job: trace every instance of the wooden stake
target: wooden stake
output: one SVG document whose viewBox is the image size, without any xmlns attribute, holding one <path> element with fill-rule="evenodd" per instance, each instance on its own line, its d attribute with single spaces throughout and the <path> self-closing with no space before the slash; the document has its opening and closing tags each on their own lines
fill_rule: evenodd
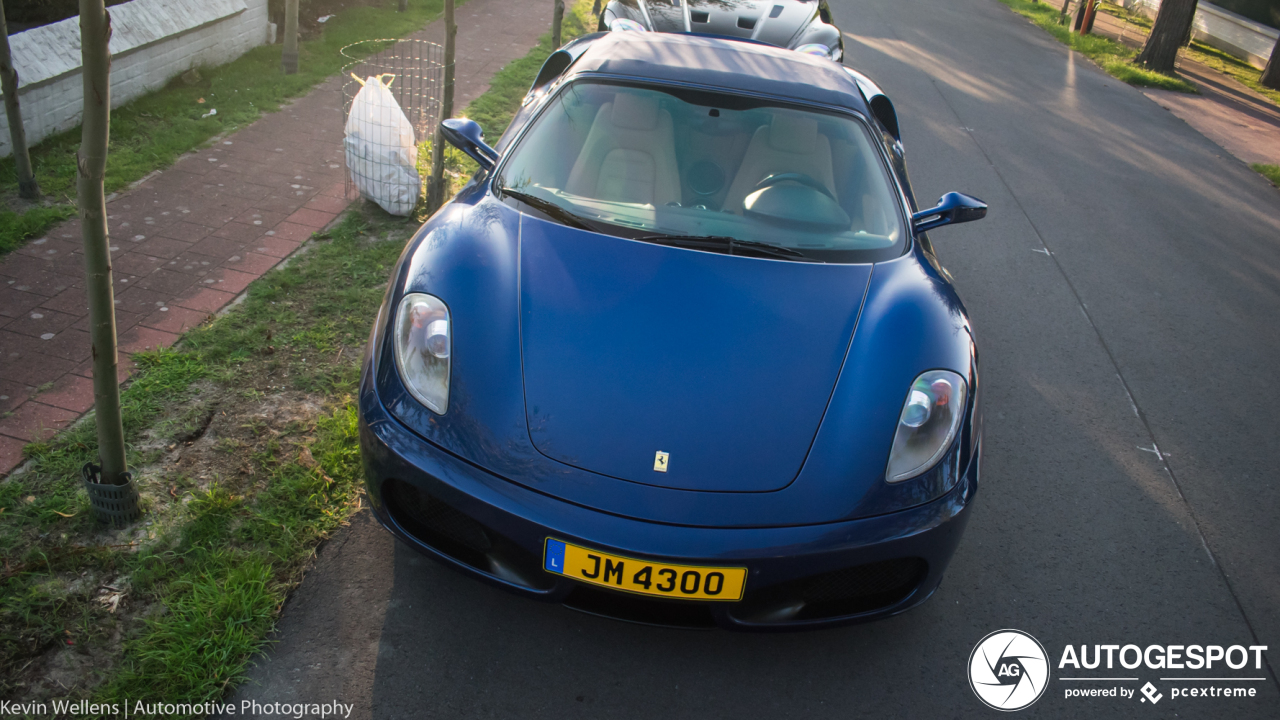
<svg viewBox="0 0 1280 720">
<path fill-rule="evenodd" d="M 38 199 L 40 195 L 39 187 L 33 173 L 20 110 L 18 93 L 19 79 L 11 59 L 10 47 L 7 38 L 7 26 L 2 3 L 0 3 L 0 88 L 4 95 L 4 102 L 10 133 L 13 154 L 17 173 L 20 197 L 32 200 Z"/>
<path fill-rule="evenodd" d="M 296 74 L 298 70 L 298 24 L 299 0 L 285 0 L 285 16 L 282 58 L 282 70 L 284 74 Z"/>
<path fill-rule="evenodd" d="M 553 18 L 552 27 L 552 45 L 553 49 L 557 49 L 561 46 L 564 9 L 564 0 L 554 0 Z"/>
<path fill-rule="evenodd" d="M 455 0 L 445 0 L 445 11 L 444 77 L 439 118 L 441 122 L 453 115 L 454 83 L 455 42 L 457 30 L 454 13 Z M 444 156 L 446 144 L 438 122 L 432 140 L 432 164 L 431 175 L 428 181 L 427 210 L 433 213 L 441 207 L 444 201 Z"/>
<path fill-rule="evenodd" d="M 78 177 L 77 186 L 86 268 L 96 421 L 101 467 L 100 483 L 118 485 L 128 481 L 117 374 L 118 366 L 117 341 L 104 187 L 110 120 L 110 18 L 102 0 L 79 0 L 84 104 L 82 123 L 82 143 L 77 155 Z"/>
</svg>

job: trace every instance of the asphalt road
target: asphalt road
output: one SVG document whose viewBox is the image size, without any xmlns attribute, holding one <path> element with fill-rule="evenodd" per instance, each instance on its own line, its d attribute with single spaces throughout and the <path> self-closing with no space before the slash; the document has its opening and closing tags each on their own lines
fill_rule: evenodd
<svg viewBox="0 0 1280 720">
<path fill-rule="evenodd" d="M 1272 665 L 1248 672 L 1256 698 L 1173 699 L 1169 669 L 1116 672 L 1153 681 L 1165 698 L 1157 704 L 1115 698 L 1065 699 L 1069 687 L 1139 687 L 1137 682 L 1081 684 L 1056 678 L 1090 673 L 1055 669 L 1045 697 L 1019 715 L 1030 717 L 1279 717 L 1280 697 L 1273 667 L 1280 656 L 1280 488 L 1277 484 L 1280 333 L 1280 192 L 1136 90 L 1114 81 L 993 0 L 831 0 L 838 21 L 847 32 L 847 61 L 878 80 L 898 105 L 916 194 L 925 203 L 952 189 L 976 194 L 992 206 L 986 221 L 934 233 L 934 242 L 971 312 L 982 351 L 987 419 L 984 474 L 968 530 L 940 591 L 923 607 L 887 621 L 831 631 L 765 636 L 655 629 L 599 619 L 513 597 L 448 571 L 398 545 L 365 514 L 329 545 L 286 609 L 276 644 L 234 699 L 353 703 L 353 717 L 528 718 L 801 718 L 994 716 L 969 689 L 965 667 L 974 644 L 993 630 L 1018 627 L 1041 640 L 1055 666 L 1065 644 L 1268 645 Z"/>
</svg>

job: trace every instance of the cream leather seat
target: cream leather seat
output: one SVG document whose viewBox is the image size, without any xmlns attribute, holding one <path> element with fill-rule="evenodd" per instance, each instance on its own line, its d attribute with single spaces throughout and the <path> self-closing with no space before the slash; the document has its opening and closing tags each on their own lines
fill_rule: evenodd
<svg viewBox="0 0 1280 720">
<path fill-rule="evenodd" d="M 613 101 L 601 105 L 565 186 L 569 193 L 609 201 L 659 205 L 680 200 L 680 183 L 676 159 L 672 117 L 668 111 L 661 109 L 656 96 L 620 88 Z"/>
<path fill-rule="evenodd" d="M 817 119 L 796 114 L 777 112 L 769 126 L 763 126 L 757 129 L 744 155 L 743 160 L 727 195 L 722 209 L 738 214 L 742 214 L 744 200 L 761 180 L 775 173 L 801 173 L 809 176 L 826 187 L 835 196 L 831 144 L 827 137 L 818 133 Z"/>
</svg>

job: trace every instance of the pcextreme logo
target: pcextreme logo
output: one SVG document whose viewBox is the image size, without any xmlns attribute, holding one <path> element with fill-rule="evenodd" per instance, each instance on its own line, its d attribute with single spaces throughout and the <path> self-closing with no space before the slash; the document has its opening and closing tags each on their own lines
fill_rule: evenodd
<svg viewBox="0 0 1280 720">
<path fill-rule="evenodd" d="M 970 656 L 968 674 L 971 687 L 979 699 L 988 706 L 1000 711 L 1015 711 L 1028 707 L 1039 699 L 1046 689 L 1049 672 L 1048 656 L 1043 646 L 1032 636 L 1019 630 L 1006 629 L 990 633 L 977 644 Z"/>
<path fill-rule="evenodd" d="M 1268 682 L 1264 656 L 1267 645 L 1148 645 L 1144 647 L 1133 644 L 1068 644 L 1063 648 L 1055 671 L 1065 699 L 1095 702 L 1136 701 L 1149 707 L 1161 702 L 1209 702 L 1258 697 L 1259 685 Z M 1032 705 L 1044 694 L 1050 679 L 1050 659 L 1043 645 L 1030 634 L 1013 628 L 988 633 L 973 649 L 968 663 L 968 678 L 975 695 L 986 705 L 999 711 L 1017 711 Z"/>
</svg>

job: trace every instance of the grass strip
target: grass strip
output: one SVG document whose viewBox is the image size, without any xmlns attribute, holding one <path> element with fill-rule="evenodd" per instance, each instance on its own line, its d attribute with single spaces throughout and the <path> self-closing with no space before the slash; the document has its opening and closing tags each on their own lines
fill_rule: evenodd
<svg viewBox="0 0 1280 720">
<path fill-rule="evenodd" d="M 1061 25 L 1060 9 L 1056 4 L 1026 0 L 999 0 L 1015 12 L 1027 18 L 1064 44 L 1087 57 L 1115 78 L 1134 86 L 1155 88 L 1190 93 L 1198 93 L 1196 86 L 1180 78 L 1166 75 L 1148 70 L 1131 62 L 1138 52 L 1121 43 L 1093 34 L 1083 35 L 1073 32 L 1070 24 Z"/>
<path fill-rule="evenodd" d="M 1250 164 L 1251 168 L 1265 177 L 1275 186 L 1280 187 L 1280 165 L 1260 164 Z"/>
<path fill-rule="evenodd" d="M 165 87 L 112 110 L 105 189 L 112 193 L 156 170 L 165 167 L 212 138 L 251 123 L 262 114 L 278 110 L 283 102 L 302 95 L 350 62 L 339 53 L 344 46 L 365 40 L 403 37 L 421 28 L 441 13 L 443 0 L 410 0 L 406 13 L 396 12 L 397 0 L 386 0 L 379 5 L 346 8 L 325 24 L 322 38 L 299 43 L 299 73 L 285 76 L 280 71 L 281 44 L 256 47 L 232 62 L 216 67 L 198 69 L 200 80 L 189 84 L 178 76 Z M 47 203 L 22 212 L 0 211 L 0 257 L 45 232 L 56 223 L 74 213 L 76 173 L 75 155 L 80 143 L 80 127 L 44 139 L 30 150 L 33 168 Z M 0 159 L 0 198 L 17 197 L 17 174 L 13 158 Z M 383 47 L 371 45 L 362 49 L 371 53 Z M 212 108 L 218 114 L 204 117 Z"/>
<path fill-rule="evenodd" d="M 266 471 L 265 487 L 255 494 L 241 494 L 220 483 L 195 496 L 187 508 L 188 517 L 172 545 L 147 551 L 131 562 L 133 586 L 143 592 L 153 588 L 163 594 L 164 614 L 150 621 L 143 633 L 124 646 L 124 662 L 117 675 L 96 694 L 103 702 L 121 704 L 140 698 L 179 698 L 184 702 L 205 702 L 215 700 L 241 676 L 248 660 L 260 647 L 289 591 L 296 583 L 315 545 L 339 527 L 358 506 L 362 471 L 359 460 L 356 409 L 349 399 L 318 418 L 307 450 L 315 456 L 315 468 L 281 458 L 276 466 Z"/>
<path fill-rule="evenodd" d="M 79 423 L 47 442 L 27 446 L 31 468 L 0 483 L 0 552 L 7 561 L 0 573 L 0 700 L 42 699 L 40 670 L 73 655 L 95 665 L 82 687 L 42 689 L 114 704 L 141 698 L 196 703 L 217 699 L 242 678 L 250 658 L 262 647 L 289 590 L 296 585 L 314 548 L 360 508 L 361 481 L 355 399 L 361 350 L 393 266 L 417 223 L 391 217 L 366 202 L 286 265 L 251 283 L 245 300 L 224 315 L 187 333 L 177 348 L 136 356 L 135 378 L 122 394 L 130 460 L 148 513 L 144 523 L 117 531 L 95 527 L 77 475 L 80 465 L 97 454 L 93 422 Z M 494 77 L 491 91 L 471 104 L 467 115 L 482 118 L 493 138 L 505 129 L 550 47 L 546 38 L 527 56 L 508 65 Z M 566 38 L 590 28 L 590 0 L 580 0 L 566 15 Z"/>
<path fill-rule="evenodd" d="M 0 209 L 0 258 L 22 246 L 28 240 L 43 234 L 54 225 L 74 215 L 75 211 L 74 205 L 63 202 L 59 204 L 34 206 L 22 213 Z"/>
</svg>

